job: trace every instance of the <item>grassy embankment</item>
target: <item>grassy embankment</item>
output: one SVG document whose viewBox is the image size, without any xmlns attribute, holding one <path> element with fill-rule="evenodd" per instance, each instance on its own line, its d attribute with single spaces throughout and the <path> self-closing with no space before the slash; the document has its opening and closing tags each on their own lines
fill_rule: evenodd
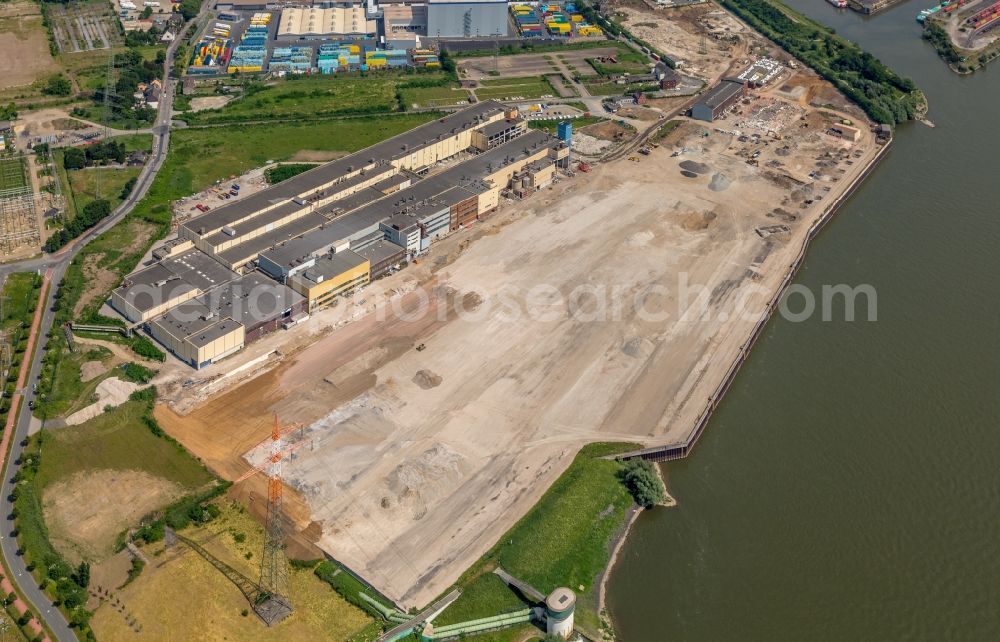
<svg viewBox="0 0 1000 642">
<path fill-rule="evenodd" d="M 721 4 L 745 21 L 752 27 L 813 69 L 858 105 L 876 122 L 894 124 L 918 117 L 926 107 L 924 97 L 911 80 L 898 75 L 869 53 L 864 51 L 857 45 L 835 34 L 833 30 L 817 23 L 775 0 L 720 0 Z"/>
<path fill-rule="evenodd" d="M 612 444 L 598 443 L 585 446 L 567 469 L 537 503 L 516 525 L 500 538 L 496 546 L 466 572 L 458 583 L 464 594 L 443 613 L 441 623 L 455 622 L 498 614 L 503 610 L 490 606 L 495 603 L 507 610 L 516 610 L 517 606 L 507 595 L 512 593 L 490 573 L 497 565 L 545 593 L 565 585 L 578 593 L 576 625 L 592 639 L 600 639 L 601 620 L 597 608 L 598 591 L 597 580 L 609 561 L 611 541 L 620 528 L 633 499 L 618 477 L 623 464 L 598 457 L 635 448 L 633 444 Z"/>
<path fill-rule="evenodd" d="M 931 18 L 925 22 L 923 38 L 932 44 L 939 55 L 953 71 L 963 74 L 970 73 L 983 67 L 992 60 L 1000 56 L 1000 39 L 979 52 L 973 52 L 962 49 L 957 46 L 937 19 Z"/>
<path fill-rule="evenodd" d="M 0 426 L 6 425 L 11 404 L 11 400 L 25 355 L 30 327 L 37 304 L 37 299 L 42 278 L 33 273 L 13 273 L 7 277 L 0 295 L 2 306 L 0 318 L 0 385 L 2 389 L 0 400 Z"/>
</svg>

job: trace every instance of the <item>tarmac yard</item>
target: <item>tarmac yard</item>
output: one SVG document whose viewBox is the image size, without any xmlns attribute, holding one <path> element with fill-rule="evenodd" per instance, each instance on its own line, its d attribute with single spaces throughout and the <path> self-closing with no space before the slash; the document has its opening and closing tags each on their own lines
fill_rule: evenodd
<svg viewBox="0 0 1000 642">
<path fill-rule="evenodd" d="M 870 132 L 853 145 L 828 135 L 826 118 L 754 102 L 719 124 L 684 122 L 649 154 L 606 163 L 518 203 L 508 203 L 491 219 L 434 245 L 428 257 L 325 313 L 331 316 L 375 305 L 378 289 L 408 291 L 367 316 L 320 335 L 280 334 L 264 340 L 312 345 L 287 350 L 279 367 L 182 415 L 160 405 L 157 415 L 164 427 L 216 471 L 232 479 L 264 453 L 251 447 L 267 435 L 270 410 L 305 426 L 290 437 L 303 443 L 285 469 L 285 479 L 296 492 L 288 515 L 308 539 L 405 607 L 426 605 L 442 592 L 524 514 L 568 464 L 580 446 L 591 441 L 673 442 L 689 432 L 778 286 L 814 220 L 876 153 Z M 728 133 L 741 120 L 772 119 L 782 140 Z M 215 377 L 272 347 L 268 344 L 194 377 Z M 186 413 L 197 384 L 164 395 Z M 831 176 L 809 179 L 808 173 L 819 166 Z"/>
</svg>

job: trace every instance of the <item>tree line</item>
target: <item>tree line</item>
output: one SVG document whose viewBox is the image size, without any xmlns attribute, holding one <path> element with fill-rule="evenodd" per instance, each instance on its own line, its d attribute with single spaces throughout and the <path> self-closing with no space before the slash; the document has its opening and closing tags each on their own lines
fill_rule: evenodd
<svg viewBox="0 0 1000 642">
<path fill-rule="evenodd" d="M 82 208 L 73 219 L 66 223 L 62 229 L 52 235 L 45 243 L 44 250 L 50 253 L 56 251 L 64 246 L 87 230 L 93 227 L 103 219 L 107 217 L 112 211 L 111 204 L 106 199 L 98 199 L 89 203 Z"/>
<path fill-rule="evenodd" d="M 894 124 L 915 118 L 923 106 L 923 96 L 910 79 L 899 76 L 876 58 L 856 45 L 806 19 L 794 20 L 789 15 L 790 9 L 770 0 L 720 0 L 721 4 L 747 22 L 758 31 L 813 69 L 856 103 L 876 122 Z"/>
<path fill-rule="evenodd" d="M 111 161 L 119 163 L 125 162 L 127 156 L 126 149 L 123 143 L 112 140 L 106 140 L 84 147 L 67 147 L 63 153 L 63 164 L 66 170 L 77 170 Z"/>
</svg>

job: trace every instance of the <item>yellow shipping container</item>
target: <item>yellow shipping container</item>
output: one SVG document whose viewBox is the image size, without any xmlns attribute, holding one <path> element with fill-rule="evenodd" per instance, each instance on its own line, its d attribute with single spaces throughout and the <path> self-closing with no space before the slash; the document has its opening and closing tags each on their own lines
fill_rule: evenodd
<svg viewBox="0 0 1000 642">
<path fill-rule="evenodd" d="M 572 22 L 582 22 L 584 17 L 580 14 L 571 14 L 571 18 Z"/>
<path fill-rule="evenodd" d="M 370 59 L 367 59 L 366 64 L 370 67 L 382 67 L 386 66 L 386 59 L 382 58 L 374 58 Z"/>
</svg>

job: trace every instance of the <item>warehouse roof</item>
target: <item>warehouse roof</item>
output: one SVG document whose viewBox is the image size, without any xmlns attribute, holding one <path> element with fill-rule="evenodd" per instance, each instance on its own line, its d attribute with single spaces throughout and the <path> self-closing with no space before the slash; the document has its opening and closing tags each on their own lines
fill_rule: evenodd
<svg viewBox="0 0 1000 642">
<path fill-rule="evenodd" d="M 285 285 L 276 282 L 257 273 L 249 273 L 226 285 L 178 305 L 153 322 L 158 328 L 180 340 L 187 339 L 194 345 L 204 345 L 232 331 L 237 323 L 251 329 L 281 316 L 304 299 Z"/>
<path fill-rule="evenodd" d="M 517 125 L 521 121 L 517 119 L 504 119 L 493 122 L 487 125 L 481 129 L 482 133 L 487 137 L 504 132 Z"/>
<path fill-rule="evenodd" d="M 250 259 L 278 243 L 295 238 L 321 226 L 327 219 L 324 215 L 318 212 L 311 212 L 280 227 L 218 253 L 218 257 L 227 264 L 233 264 Z"/>
<path fill-rule="evenodd" d="M 350 155 L 324 164 L 229 204 L 224 205 L 184 223 L 184 227 L 195 233 L 200 228 L 214 230 L 229 225 L 266 207 L 298 197 L 303 197 L 319 187 L 351 175 L 378 162 L 396 160 L 456 133 L 478 126 L 482 119 L 501 113 L 505 110 L 503 105 L 495 101 L 484 101 L 427 123 Z"/>
<path fill-rule="evenodd" d="M 198 250 L 192 249 L 172 257 L 168 257 L 149 267 L 129 275 L 115 291 L 138 310 L 145 311 L 195 290 L 203 292 L 230 281 L 238 275 Z"/>
<path fill-rule="evenodd" d="M 317 252 L 333 246 L 360 238 L 379 229 L 379 224 L 384 221 L 398 222 L 407 226 L 416 222 L 412 217 L 438 211 L 444 207 L 450 207 L 489 189 L 481 177 L 498 170 L 505 165 L 535 153 L 540 149 L 557 147 L 565 144 L 542 131 L 532 130 L 507 143 L 475 156 L 440 173 L 417 181 L 409 186 L 370 202 L 321 225 L 308 228 L 309 233 L 298 238 L 291 238 L 289 234 L 296 221 L 221 253 L 223 260 L 232 263 L 249 255 L 251 249 L 287 270 L 299 265 Z M 334 214 L 338 205 L 346 203 L 348 198 L 326 206 L 318 213 L 310 213 L 309 217 L 325 214 Z M 410 222 L 405 223 L 395 215 L 406 215 Z M 280 235 L 282 239 L 270 241 L 275 235 Z"/>
<path fill-rule="evenodd" d="M 194 336 L 189 336 L 188 341 L 196 347 L 200 348 L 230 334 L 241 327 L 241 324 L 232 319 L 223 319 Z"/>
<path fill-rule="evenodd" d="M 357 254 L 365 258 L 374 266 L 398 256 L 401 258 L 405 252 L 405 248 L 390 241 L 384 239 L 376 242 L 362 249 L 354 250 Z"/>
<path fill-rule="evenodd" d="M 286 286 L 256 272 L 251 272 L 237 280 L 208 294 L 198 298 L 200 302 L 216 312 L 219 318 L 231 318 L 243 324 L 247 329 L 251 330 L 262 324 L 281 317 L 304 299 L 303 297 Z"/>
<path fill-rule="evenodd" d="M 317 260 L 314 265 L 309 268 L 302 274 L 303 278 L 313 282 L 318 283 L 326 279 L 332 278 L 354 269 L 368 264 L 368 259 L 351 250 L 343 250 L 331 255 L 325 256 Z"/>
<path fill-rule="evenodd" d="M 702 104 L 713 110 L 721 106 L 744 90 L 744 85 L 741 80 L 728 78 L 724 78 L 703 97 L 698 104 Z"/>
</svg>

